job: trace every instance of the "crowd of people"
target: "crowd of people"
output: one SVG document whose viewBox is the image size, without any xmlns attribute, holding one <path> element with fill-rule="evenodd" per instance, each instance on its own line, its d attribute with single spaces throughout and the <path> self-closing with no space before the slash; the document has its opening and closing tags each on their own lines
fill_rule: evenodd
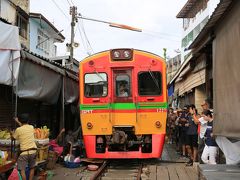
<svg viewBox="0 0 240 180">
<path fill-rule="evenodd" d="M 178 109 L 174 110 L 173 108 L 169 108 L 169 111 L 167 121 L 167 143 L 171 144 L 176 142 L 176 151 L 182 156 L 180 157 L 187 161 L 186 166 L 192 166 L 194 162 L 198 162 L 208 164 L 216 164 L 217 153 L 218 151 L 218 147 L 212 132 L 213 126 L 213 112 L 210 108 L 210 102 L 207 98 L 201 105 L 202 109 L 199 114 L 194 104 L 184 106 L 184 109 Z"/>
</svg>

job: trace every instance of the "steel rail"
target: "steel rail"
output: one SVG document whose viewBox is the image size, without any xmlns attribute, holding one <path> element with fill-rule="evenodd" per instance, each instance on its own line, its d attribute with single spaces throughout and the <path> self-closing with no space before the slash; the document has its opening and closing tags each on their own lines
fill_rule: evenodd
<svg viewBox="0 0 240 180">
<path fill-rule="evenodd" d="M 138 168 L 137 180 L 141 180 L 141 177 L 143 165 L 141 162 L 139 169 Z"/>
<path fill-rule="evenodd" d="M 90 180 L 96 180 L 102 175 L 109 163 L 109 161 L 104 161 L 104 163 L 102 165 L 93 176 L 93 177 L 90 178 Z"/>
</svg>

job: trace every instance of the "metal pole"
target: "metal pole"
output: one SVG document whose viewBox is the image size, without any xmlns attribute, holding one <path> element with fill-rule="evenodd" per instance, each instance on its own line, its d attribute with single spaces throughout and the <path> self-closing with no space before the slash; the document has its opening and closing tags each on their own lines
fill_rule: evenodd
<svg viewBox="0 0 240 180">
<path fill-rule="evenodd" d="M 64 90 L 65 83 L 65 79 L 63 75 L 62 78 L 63 76 L 62 81 L 62 116 L 63 124 L 63 128 L 65 128 L 65 97 L 64 99 L 65 93 L 65 88 Z"/>
<path fill-rule="evenodd" d="M 76 17 L 79 18 L 92 21 L 103 23 L 107 24 L 112 27 L 123 29 L 129 30 L 133 31 L 142 32 L 142 29 L 137 28 L 130 26 L 122 24 L 115 23 L 101 20 L 90 18 L 79 15 L 79 16 Z"/>
<path fill-rule="evenodd" d="M 71 26 L 71 37 L 70 52 L 70 63 L 72 67 L 73 59 L 73 55 L 74 51 L 73 47 L 74 43 L 74 30 L 76 18 L 77 11 L 76 13 L 76 7 L 74 6 L 72 7 L 70 7 L 70 14 L 72 15 Z"/>
</svg>

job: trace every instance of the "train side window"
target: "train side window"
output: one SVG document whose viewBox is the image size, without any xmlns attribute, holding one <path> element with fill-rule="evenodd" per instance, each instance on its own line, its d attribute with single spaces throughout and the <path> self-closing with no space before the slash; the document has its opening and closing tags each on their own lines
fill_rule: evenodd
<svg viewBox="0 0 240 180">
<path fill-rule="evenodd" d="M 94 73 L 90 74 L 85 74 L 84 81 L 84 93 L 85 97 L 106 97 L 108 93 L 107 80 L 107 74 L 105 73 Z"/>
<path fill-rule="evenodd" d="M 140 72 L 138 75 L 138 91 L 140 96 L 144 96 L 161 95 L 162 93 L 162 77 L 161 72 L 155 71 L 147 71 L 145 72 Z"/>
</svg>

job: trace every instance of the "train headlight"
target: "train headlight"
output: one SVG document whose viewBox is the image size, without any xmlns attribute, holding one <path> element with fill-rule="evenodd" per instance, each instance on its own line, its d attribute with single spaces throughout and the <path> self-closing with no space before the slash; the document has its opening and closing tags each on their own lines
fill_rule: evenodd
<svg viewBox="0 0 240 180">
<path fill-rule="evenodd" d="M 110 53 L 111 55 L 111 59 L 114 61 L 131 61 L 133 57 L 133 50 L 131 49 L 113 49 L 113 51 L 112 49 Z"/>
<path fill-rule="evenodd" d="M 120 58 L 120 52 L 118 51 L 114 51 L 113 55 L 115 59 L 116 58 Z"/>
<path fill-rule="evenodd" d="M 87 128 L 90 129 L 94 128 L 93 127 L 92 123 L 90 122 L 87 123 Z"/>
<path fill-rule="evenodd" d="M 159 122 L 161 121 L 156 121 L 155 124 L 156 127 L 159 128 L 163 125 Z"/>
<path fill-rule="evenodd" d="M 130 56 L 130 51 L 129 50 L 125 50 L 123 53 L 124 58 L 128 58 L 126 59 L 130 58 L 131 54 Z"/>
</svg>

